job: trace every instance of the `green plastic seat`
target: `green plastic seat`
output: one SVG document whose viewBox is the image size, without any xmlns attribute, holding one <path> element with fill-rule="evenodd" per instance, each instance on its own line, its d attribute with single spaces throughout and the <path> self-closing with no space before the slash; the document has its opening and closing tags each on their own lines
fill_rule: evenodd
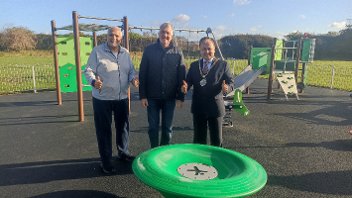
<svg viewBox="0 0 352 198">
<path fill-rule="evenodd" d="M 244 104 L 242 98 L 242 92 L 238 89 L 236 89 L 234 94 L 233 105 L 235 111 L 239 113 L 243 116 L 245 116 L 249 115 L 250 111 L 248 109 Z"/>
<path fill-rule="evenodd" d="M 152 149 L 145 152 L 136 157 L 132 166 L 134 174 L 145 184 L 159 191 L 165 197 L 201 197 L 205 198 L 236 197 L 244 197 L 255 193 L 264 187 L 267 181 L 267 175 L 265 170 L 258 162 L 243 154 L 227 149 L 207 145 L 193 144 L 175 144 L 173 145 L 163 146 Z"/>
</svg>

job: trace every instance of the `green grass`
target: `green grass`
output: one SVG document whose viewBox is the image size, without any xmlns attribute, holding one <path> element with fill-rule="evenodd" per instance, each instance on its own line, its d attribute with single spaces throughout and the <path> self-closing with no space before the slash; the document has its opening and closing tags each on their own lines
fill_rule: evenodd
<svg viewBox="0 0 352 198">
<path fill-rule="evenodd" d="M 52 51 L 26 51 L 24 52 L 19 52 L 15 53 L 7 52 L 0 52 L 0 94 L 6 94 L 20 92 L 24 92 L 33 90 L 32 66 L 35 70 L 36 82 L 36 89 L 39 90 L 55 90 L 55 79 L 53 57 Z M 313 86 L 330 88 L 331 84 L 334 89 L 338 89 L 348 91 L 352 91 L 352 83 L 350 83 L 352 76 L 352 61 L 321 61 L 317 60 L 312 63 L 309 63 L 307 69 L 306 81 L 307 85 Z M 239 74 L 247 65 L 247 60 L 227 60 L 231 70 L 236 74 Z M 139 67 L 141 57 L 141 53 L 131 53 L 131 57 L 137 71 Z M 188 66 L 197 59 L 186 59 L 185 60 L 186 65 Z M 334 78 L 332 84 L 332 68 L 334 68 Z M 268 78 L 268 75 L 262 75 L 261 78 Z"/>
<path fill-rule="evenodd" d="M 322 87 L 331 87 L 332 75 L 333 78 L 332 87 L 336 89 L 344 90 L 348 91 L 352 91 L 352 85 L 351 81 L 352 77 L 352 61 L 320 61 L 318 60 L 308 65 L 306 79 L 308 85 Z M 333 77 L 333 71 L 335 73 Z M 334 71 L 333 70 L 334 67 Z"/>
<path fill-rule="evenodd" d="M 15 52 L 17 53 L 11 52 L 0 52 L 0 65 L 4 65 L 8 64 L 13 65 L 24 65 L 22 64 L 29 65 L 34 65 L 32 64 L 38 65 L 53 64 L 53 52 L 51 51 L 25 51 L 21 52 Z"/>
<path fill-rule="evenodd" d="M 54 71 L 53 56 L 51 51 L 26 51 L 22 52 L 0 52 L 0 94 L 5 94 L 21 92 L 25 92 L 29 91 L 34 90 L 33 79 L 33 66 L 35 71 L 36 90 L 40 90 L 55 89 L 55 76 Z"/>
</svg>

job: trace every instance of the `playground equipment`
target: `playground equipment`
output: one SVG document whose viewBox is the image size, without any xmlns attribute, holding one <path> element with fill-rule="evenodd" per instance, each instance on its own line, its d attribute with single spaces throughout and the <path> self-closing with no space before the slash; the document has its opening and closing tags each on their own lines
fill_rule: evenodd
<svg viewBox="0 0 352 198">
<path fill-rule="evenodd" d="M 272 48 L 272 57 L 274 57 L 272 60 L 269 74 L 268 93 L 267 98 L 270 99 L 272 91 L 273 81 L 276 78 L 285 95 L 286 100 L 288 100 L 288 95 L 295 94 L 298 101 L 299 99 L 298 92 L 302 92 L 304 88 L 305 84 L 304 79 L 305 81 L 307 63 L 311 62 L 313 61 L 315 45 L 315 39 L 306 39 L 301 38 L 300 40 L 295 40 L 287 41 L 275 39 L 275 43 Z M 302 63 L 301 82 L 297 83 L 299 67 L 299 63 Z"/>
<path fill-rule="evenodd" d="M 233 127 L 232 116 L 232 111 L 234 110 L 238 112 L 243 116 L 248 116 L 249 111 L 242 101 L 242 92 L 246 90 L 261 74 L 269 73 L 268 91 L 267 98 L 270 99 L 272 91 L 273 78 L 276 78 L 285 95 L 286 100 L 288 100 L 288 95 L 295 94 L 298 101 L 299 99 L 296 79 L 297 79 L 299 63 L 302 63 L 302 74 L 301 78 L 300 89 L 303 90 L 304 86 L 304 80 L 306 73 L 306 64 L 313 61 L 315 44 L 315 39 L 302 39 L 298 41 L 285 41 L 276 39 L 272 48 L 256 48 L 252 47 L 250 51 L 249 65 L 240 72 L 234 79 L 234 90 L 226 95 L 225 98 L 234 97 L 233 102 L 227 101 L 225 99 L 225 108 L 226 112 L 223 121 L 225 127 Z"/>
<path fill-rule="evenodd" d="M 225 114 L 223 120 L 223 126 L 226 127 L 233 127 L 232 114 L 233 111 L 239 112 L 241 116 L 245 116 L 249 115 L 250 112 L 244 103 L 242 97 L 242 91 L 239 89 L 235 89 L 233 96 L 233 100 L 226 100 L 227 97 L 226 96 L 224 101 L 225 109 Z"/>
<path fill-rule="evenodd" d="M 240 72 L 234 79 L 234 91 L 227 94 L 226 98 L 227 97 L 233 96 L 237 90 L 244 92 L 261 74 L 268 73 L 270 68 L 271 58 L 271 49 L 269 48 L 254 48 L 252 47 L 250 52 L 249 65 Z"/>
<path fill-rule="evenodd" d="M 232 118 L 232 112 L 233 110 L 239 113 L 243 116 L 247 116 L 250 112 L 243 102 L 242 96 L 242 92 L 246 90 L 258 77 L 260 75 L 267 72 L 270 67 L 269 67 L 271 59 L 271 48 L 251 48 L 249 63 L 250 64 L 239 73 L 234 79 L 234 90 L 226 95 L 225 98 L 232 98 L 233 96 L 233 101 L 229 101 L 225 100 L 225 111 L 226 111 L 223 122 L 225 127 L 233 127 Z"/>
<path fill-rule="evenodd" d="M 315 44 L 315 39 L 304 39 L 289 41 L 275 39 L 274 45 L 270 48 L 256 48 L 252 47 L 250 51 L 249 65 L 238 75 L 235 78 L 235 90 L 227 95 L 226 97 L 233 96 L 236 90 L 244 91 L 246 89 L 262 74 L 269 73 L 268 92 L 267 98 L 270 99 L 272 91 L 273 80 L 276 79 L 283 91 L 287 100 L 288 100 L 288 95 L 295 94 L 297 99 L 299 99 L 297 87 L 297 80 L 299 64 L 302 63 L 301 81 L 299 84 L 299 88 L 303 91 L 307 64 L 308 63 L 313 61 Z"/>
<path fill-rule="evenodd" d="M 174 33 L 188 32 L 189 33 L 206 33 L 206 34 L 208 38 L 210 34 L 212 36 L 215 42 L 216 48 L 218 51 L 222 60 L 224 60 L 224 58 L 222 54 L 221 50 L 215 37 L 214 33 L 213 33 L 211 28 L 209 27 L 205 30 L 185 29 L 179 28 L 181 29 L 176 28 L 174 29 Z M 151 32 L 160 30 L 159 29 L 159 28 L 148 27 L 136 26 L 129 26 L 129 30 L 141 30 L 139 31 L 147 30 Z M 174 40 L 177 46 L 178 46 L 177 36 L 175 34 L 174 36 Z"/>
<path fill-rule="evenodd" d="M 137 156 L 133 163 L 132 168 L 135 175 L 145 184 L 157 190 L 165 197 L 203 197 L 201 198 L 242 197 L 256 193 L 264 187 L 267 181 L 267 175 L 265 170 L 259 163 L 247 156 L 231 150 L 207 145 L 193 144 L 176 144 L 172 145 L 158 147 L 147 151 Z"/>
<path fill-rule="evenodd" d="M 74 37 L 71 35 L 57 35 L 56 37 L 57 43 L 56 43 L 58 51 L 57 54 L 59 66 L 59 72 L 60 80 L 59 82 L 61 92 L 77 92 L 76 69 L 75 61 L 74 42 Z M 80 36 L 80 45 L 81 43 L 80 50 L 81 48 L 80 54 L 82 66 L 81 65 L 81 70 L 85 69 L 86 65 L 89 55 L 93 48 L 93 42 L 92 38 Z M 85 79 L 82 74 L 83 91 L 89 91 L 92 89 Z"/>
<path fill-rule="evenodd" d="M 122 22 L 124 24 L 121 27 L 124 33 L 124 46 L 128 47 L 128 33 L 127 29 L 128 25 L 127 17 L 120 19 L 101 18 L 95 17 L 81 16 L 73 10 L 72 15 L 73 22 L 72 26 L 68 26 L 60 28 L 57 28 L 54 20 L 51 21 L 52 33 L 54 48 L 54 62 L 55 66 L 56 88 L 58 105 L 62 104 L 61 90 L 64 92 L 77 92 L 78 103 L 79 119 L 80 123 L 84 121 L 83 95 L 83 91 L 91 90 L 91 86 L 87 84 L 82 72 L 84 69 L 90 53 L 92 51 L 93 47 L 97 45 L 97 40 L 96 31 L 107 30 L 109 26 L 91 24 L 87 25 L 79 24 L 79 19 L 103 20 L 104 21 Z M 57 36 L 57 30 L 66 30 L 73 31 L 73 36 Z M 89 37 L 80 36 L 80 31 L 88 31 L 93 32 L 93 39 Z"/>
</svg>

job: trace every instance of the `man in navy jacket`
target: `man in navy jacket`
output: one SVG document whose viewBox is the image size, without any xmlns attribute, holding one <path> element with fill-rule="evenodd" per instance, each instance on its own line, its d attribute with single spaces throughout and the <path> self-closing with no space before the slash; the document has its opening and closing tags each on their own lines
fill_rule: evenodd
<svg viewBox="0 0 352 198">
<path fill-rule="evenodd" d="M 143 107 L 147 107 L 148 119 L 149 127 L 148 131 L 150 142 L 152 148 L 161 145 L 166 145 L 170 143 L 172 135 L 172 125 L 174 114 L 175 106 L 182 106 L 182 102 L 184 101 L 184 95 L 181 91 L 182 82 L 185 78 L 185 67 L 182 53 L 172 41 L 173 35 L 173 29 L 171 23 L 165 23 L 160 26 L 159 39 L 154 43 L 146 47 L 143 54 L 140 66 L 139 79 L 140 82 L 139 91 L 141 102 Z M 159 141 L 159 133 L 160 113 L 161 111 L 161 126 L 162 130 L 160 144 Z"/>
</svg>

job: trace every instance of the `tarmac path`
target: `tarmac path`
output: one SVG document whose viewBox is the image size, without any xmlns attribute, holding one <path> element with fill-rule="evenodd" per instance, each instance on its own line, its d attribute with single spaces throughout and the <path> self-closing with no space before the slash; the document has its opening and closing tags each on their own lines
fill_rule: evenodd
<svg viewBox="0 0 352 198">
<path fill-rule="evenodd" d="M 268 183 L 263 189 L 251 197 L 265 197 L 269 198 L 288 197 L 352 197 L 352 136 L 347 133 L 352 127 L 352 99 L 349 92 L 311 87 L 307 87 L 298 102 L 293 95 L 286 101 L 282 92 L 275 90 L 271 101 L 266 100 L 266 80 L 257 80 L 251 87 L 251 95 L 244 95 L 244 101 L 251 112 L 247 118 L 233 112 L 234 128 L 224 128 L 224 147 L 244 154 L 261 163 L 268 173 Z M 160 193 L 146 186 L 135 177 L 131 169 L 131 164 L 115 162 L 119 174 L 112 176 L 103 176 L 99 170 L 99 163 L 92 112 L 90 93 L 84 93 L 85 122 L 78 122 L 76 93 L 63 93 L 63 105 L 57 106 L 55 92 L 41 92 L 36 94 L 30 93 L 4 96 L 0 96 L 0 197 L 33 197 L 37 198 L 78 197 L 161 197 Z M 146 110 L 141 107 L 136 90 L 132 90 L 130 124 L 130 149 L 134 156 L 149 149 Z M 192 139 L 192 116 L 190 112 L 190 100 L 188 96 L 182 109 L 177 109 L 175 114 L 173 143 L 190 143 Z"/>
</svg>

